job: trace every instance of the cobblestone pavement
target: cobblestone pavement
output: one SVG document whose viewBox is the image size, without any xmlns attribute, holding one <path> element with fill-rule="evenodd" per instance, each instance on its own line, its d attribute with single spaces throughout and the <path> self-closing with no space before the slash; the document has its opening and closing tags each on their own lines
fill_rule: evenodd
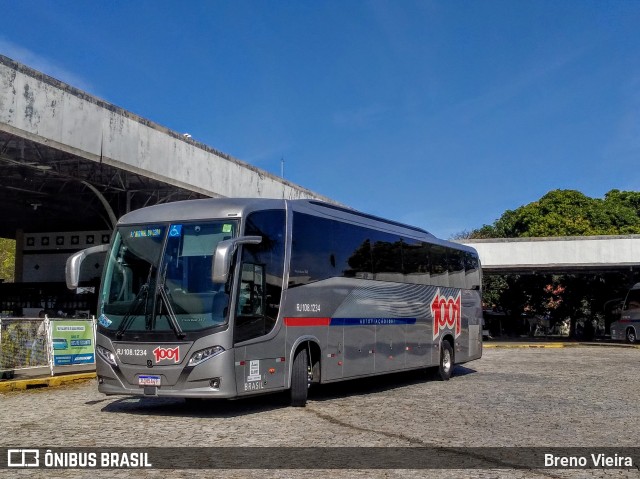
<svg viewBox="0 0 640 479">
<path fill-rule="evenodd" d="M 481 360 L 457 367 L 455 376 L 449 382 L 440 382 L 419 371 L 325 386 L 312 390 L 307 408 L 289 408 L 282 396 L 266 396 L 237 401 L 206 401 L 195 405 L 179 400 L 107 397 L 98 393 L 94 381 L 48 389 L 40 389 L 0 394 L 0 447 L 233 446 L 398 446 L 503 447 L 507 446 L 546 447 L 616 447 L 636 447 L 640 432 L 640 424 L 637 420 L 640 384 L 637 378 L 640 362 L 640 349 L 582 347 L 559 349 L 486 349 Z M 422 470 L 402 469 L 380 470 L 216 470 L 215 477 L 451 477 L 523 477 L 640 477 L 637 467 L 632 470 L 510 470 L 490 459 L 488 469 L 452 470 Z M 71 478 L 90 477 L 212 477 L 212 470 L 148 470 L 122 471 L 34 470 L 28 471 L 0 470 L 5 477 L 58 477 Z"/>
</svg>

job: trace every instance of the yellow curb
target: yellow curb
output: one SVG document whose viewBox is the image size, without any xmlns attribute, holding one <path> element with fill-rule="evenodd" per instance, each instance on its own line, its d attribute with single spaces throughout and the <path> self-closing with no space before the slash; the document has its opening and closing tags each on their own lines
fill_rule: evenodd
<svg viewBox="0 0 640 479">
<path fill-rule="evenodd" d="M 488 349 L 554 349 L 561 348 L 584 347 L 604 347 L 627 348 L 631 348 L 640 349 L 640 345 L 632 344 L 614 344 L 610 343 L 606 344 L 578 343 L 556 343 L 534 344 L 505 344 L 493 343 L 491 344 L 483 343 L 483 348 Z"/>
<path fill-rule="evenodd" d="M 549 344 L 483 344 L 483 348 L 492 349 L 531 349 L 529 348 L 538 349 L 552 349 L 568 347 L 574 347 L 579 345 L 577 344 L 547 343 Z"/>
<path fill-rule="evenodd" d="M 81 373 L 57 376 L 18 380 L 10 380 L 0 382 L 0 393 L 4 392 L 22 390 L 37 387 L 54 387 L 71 382 L 93 379 L 97 376 L 95 372 L 91 372 L 89 373 Z"/>
</svg>

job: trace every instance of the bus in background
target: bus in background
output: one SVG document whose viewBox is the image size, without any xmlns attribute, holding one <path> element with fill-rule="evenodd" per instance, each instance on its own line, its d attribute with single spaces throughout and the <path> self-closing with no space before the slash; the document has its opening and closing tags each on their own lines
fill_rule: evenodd
<svg viewBox="0 0 640 479">
<path fill-rule="evenodd" d="M 455 365 L 482 357 L 481 269 L 477 253 L 470 247 L 441 240 L 423 230 L 314 200 L 209 199 L 171 203 L 140 209 L 123 216 L 116 226 L 110 247 L 99 246 L 76 253 L 67 261 L 67 286 L 77 287 L 80 265 L 87 255 L 108 249 L 99 297 L 96 365 L 99 391 L 104 393 L 187 398 L 226 398 L 288 390 L 292 406 L 305 406 L 310 385 L 435 366 L 442 381 L 450 378 Z"/>
<path fill-rule="evenodd" d="M 612 323 L 610 328 L 611 332 L 611 339 L 625 341 L 631 343 L 636 343 L 638 332 L 640 329 L 640 283 L 636 283 L 628 292 L 622 307 L 621 315 L 619 320 Z"/>
</svg>

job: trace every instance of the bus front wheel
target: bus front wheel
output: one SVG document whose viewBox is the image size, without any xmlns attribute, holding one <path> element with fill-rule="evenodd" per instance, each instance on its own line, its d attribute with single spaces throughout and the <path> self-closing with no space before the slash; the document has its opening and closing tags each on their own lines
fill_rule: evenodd
<svg viewBox="0 0 640 479">
<path fill-rule="evenodd" d="M 438 373 L 438 378 L 443 381 L 449 380 L 452 374 L 453 369 L 454 365 L 453 360 L 453 350 L 451 344 L 447 341 L 443 341 L 441 345 L 440 352 L 440 359 Z"/>
<path fill-rule="evenodd" d="M 296 407 L 304 407 L 307 401 L 309 384 L 308 359 L 308 355 L 307 350 L 303 348 L 298 351 L 294 359 L 292 367 L 291 387 L 290 392 L 291 406 Z"/>
</svg>

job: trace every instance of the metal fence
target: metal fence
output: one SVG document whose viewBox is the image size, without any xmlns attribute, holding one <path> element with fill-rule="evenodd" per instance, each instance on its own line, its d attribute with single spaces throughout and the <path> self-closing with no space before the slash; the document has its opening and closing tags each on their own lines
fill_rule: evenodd
<svg viewBox="0 0 640 479">
<path fill-rule="evenodd" d="M 74 349 L 84 352 L 84 363 L 86 364 L 88 356 L 94 357 L 95 341 L 95 319 L 72 320 L 63 318 L 48 318 L 0 318 L 0 370 L 22 370 L 26 369 L 48 367 L 53 375 L 54 366 L 79 364 L 72 359 L 83 355 L 73 355 Z M 64 331 L 87 331 L 86 339 L 68 340 L 64 338 Z M 90 354 L 85 353 L 90 349 Z M 64 346 L 61 351 L 60 345 Z"/>
</svg>

